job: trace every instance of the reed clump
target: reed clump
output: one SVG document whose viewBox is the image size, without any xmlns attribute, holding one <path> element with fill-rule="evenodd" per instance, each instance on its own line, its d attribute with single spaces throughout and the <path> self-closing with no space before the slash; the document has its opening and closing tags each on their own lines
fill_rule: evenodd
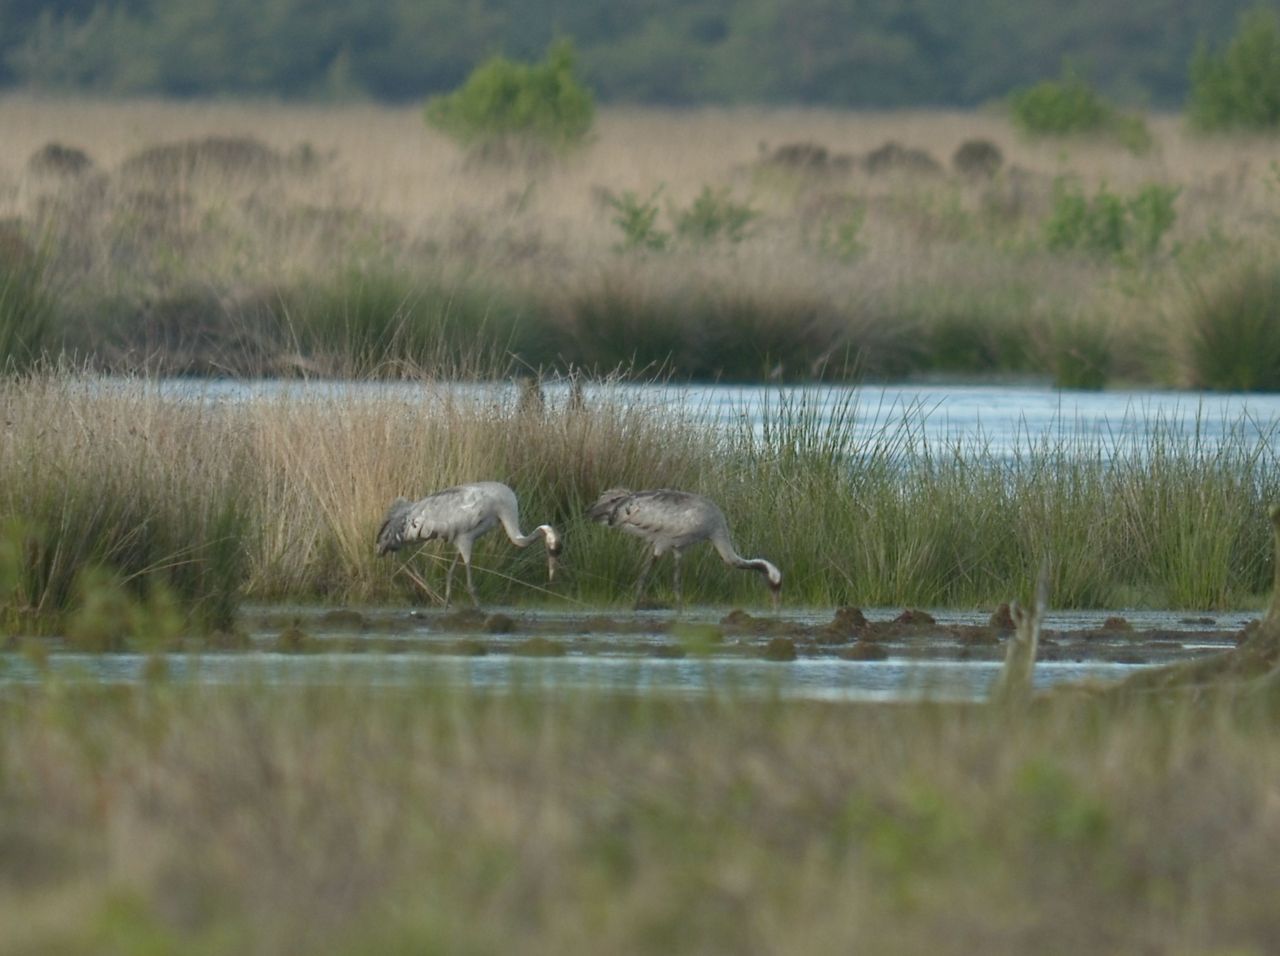
<svg viewBox="0 0 1280 956">
<path fill-rule="evenodd" d="M 1253 607 L 1269 587 L 1270 554 L 1264 515 L 1280 492 L 1269 430 L 1246 418 L 1210 439 L 1201 424 L 1154 420 L 1107 437 L 1028 436 L 997 452 L 973 437 L 943 445 L 924 442 L 925 407 L 890 416 L 854 391 L 779 390 L 758 423 L 683 405 L 671 393 L 615 382 L 544 380 L 540 402 L 511 385 L 461 385 L 421 375 L 398 382 L 304 383 L 224 390 L 144 380 L 106 380 L 65 373 L 38 375 L 0 385 L 6 441 L 0 457 L 0 523 L 19 585 L 7 607 L 18 618 L 74 612 L 80 573 L 95 566 L 118 576 L 135 601 L 147 604 L 160 587 L 210 628 L 227 629 L 237 600 L 424 601 L 415 578 L 437 583 L 451 550 L 430 544 L 419 553 L 378 560 L 371 544 L 388 503 L 399 494 L 414 498 L 460 482 L 499 478 L 517 490 L 526 526 L 549 521 L 565 535 L 562 575 L 549 595 L 540 553 L 513 549 L 500 533 L 481 538 L 474 558 L 482 601 L 563 600 L 609 603 L 625 601 L 643 554 L 635 542 L 590 525 L 584 510 L 607 487 L 676 487 L 711 494 L 729 517 L 740 552 L 764 556 L 785 570 L 787 602 L 799 605 L 993 606 L 1031 586 L 1027 573 L 1049 555 L 1048 582 L 1058 607 L 1146 606 L 1210 609 Z M 694 549 L 684 561 L 689 600 L 749 604 L 764 600 L 757 582 L 724 567 L 710 549 Z"/>
</svg>

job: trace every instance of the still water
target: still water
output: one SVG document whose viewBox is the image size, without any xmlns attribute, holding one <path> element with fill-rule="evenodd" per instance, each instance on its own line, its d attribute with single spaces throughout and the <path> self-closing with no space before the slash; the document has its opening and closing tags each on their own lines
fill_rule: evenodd
<svg viewBox="0 0 1280 956">
<path fill-rule="evenodd" d="M 713 692 L 830 701 L 892 701 L 913 700 L 972 701 L 984 699 L 1000 670 L 997 662 L 894 660 L 857 663 L 824 659 L 804 659 L 783 664 L 752 660 L 666 660 L 613 656 L 569 657 L 552 660 L 530 660 L 508 655 L 469 657 L 407 653 L 386 654 L 324 653 L 303 656 L 268 652 L 167 656 L 167 681 L 208 685 L 258 683 L 275 687 L 350 683 L 394 687 L 429 687 L 492 691 L 560 691 L 598 690 L 642 694 L 699 694 Z M 142 683 L 149 659 L 138 654 L 56 654 L 49 659 L 49 673 L 60 681 L 105 684 Z M 1105 662 L 1043 662 L 1036 667 L 1035 684 L 1041 689 L 1065 682 L 1109 683 L 1134 672 L 1138 666 Z M 43 680 L 33 664 L 14 655 L 0 655 L 0 688 Z"/>
<path fill-rule="evenodd" d="M 821 430 L 837 422 L 861 443 L 893 442 L 921 451 L 976 450 L 999 458 L 1038 448 L 1049 447 L 1099 452 L 1105 456 L 1139 450 L 1154 438 L 1189 442 L 1207 452 L 1230 440 L 1246 447 L 1271 446 L 1280 426 L 1280 393 L 1210 393 L 1153 390 L 1069 391 L 1034 385 L 891 385 L 825 386 L 637 385 L 614 383 L 584 385 L 579 394 L 586 405 L 608 402 L 636 405 L 729 430 L 748 429 L 758 436 L 781 419 L 804 420 L 807 428 Z M 377 397 L 403 400 L 416 408 L 435 401 L 517 404 L 522 390 L 514 384 L 439 384 L 307 381 L 197 382 L 170 379 L 151 386 L 172 397 L 231 403 L 260 399 L 307 399 L 343 401 Z M 541 391 L 549 407 L 569 404 L 572 389 L 563 379 L 544 382 Z"/>
</svg>

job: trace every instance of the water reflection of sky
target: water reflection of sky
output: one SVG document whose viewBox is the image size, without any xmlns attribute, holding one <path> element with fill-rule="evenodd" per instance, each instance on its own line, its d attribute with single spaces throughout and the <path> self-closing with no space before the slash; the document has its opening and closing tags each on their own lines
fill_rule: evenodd
<svg viewBox="0 0 1280 956">
<path fill-rule="evenodd" d="M 909 661 L 852 662 L 810 659 L 781 664 L 755 660 L 675 660 L 602 656 L 533 660 L 513 656 L 455 657 L 414 654 L 325 653 L 309 655 L 266 653 L 168 655 L 168 680 L 203 685 L 239 685 L 250 682 L 271 686 L 347 684 L 395 687 L 433 686 L 484 692 L 542 692 L 604 691 L 645 694 L 738 694 L 748 697 L 777 696 L 791 699 L 865 701 L 935 700 L 974 701 L 985 699 L 1001 668 L 997 662 Z M 148 658 L 135 654 L 88 655 L 52 654 L 47 663 L 56 680 L 102 684 L 142 683 Z M 1132 665 L 1096 662 L 1040 662 L 1035 669 L 1035 685 L 1042 689 L 1065 683 L 1117 681 L 1139 669 Z M 0 688 L 42 681 L 33 665 L 17 654 L 0 654 Z"/>
<path fill-rule="evenodd" d="M 783 418 L 800 419 L 820 430 L 835 421 L 852 428 L 857 442 L 892 441 L 911 444 L 915 450 L 980 450 L 1003 459 L 1025 450 L 1049 447 L 1066 451 L 1101 451 L 1104 456 L 1137 449 L 1156 437 L 1195 445 L 1210 452 L 1228 438 L 1244 448 L 1270 443 L 1280 425 L 1280 394 L 1209 393 L 1149 390 L 1083 392 L 1024 385 L 874 385 L 850 387 L 710 386 L 587 384 L 582 391 L 586 404 L 612 401 L 643 406 L 713 424 L 729 433 L 747 426 L 758 437 Z M 519 387 L 512 383 L 428 385 L 410 382 L 260 381 L 208 381 L 170 380 L 154 386 L 168 396 L 231 403 L 254 399 L 356 400 L 363 397 L 402 400 L 414 406 L 444 400 L 484 403 L 518 402 Z M 568 403 L 571 386 L 563 380 L 550 380 L 542 388 L 548 404 Z"/>
</svg>

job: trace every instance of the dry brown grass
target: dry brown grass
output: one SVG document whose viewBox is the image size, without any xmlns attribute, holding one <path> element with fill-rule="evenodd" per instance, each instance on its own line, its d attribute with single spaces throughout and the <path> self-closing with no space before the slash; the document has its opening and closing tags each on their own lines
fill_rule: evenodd
<svg viewBox="0 0 1280 956">
<path fill-rule="evenodd" d="M 108 290 L 143 313 L 177 289 L 205 290 L 212 304 L 253 326 L 253 305 L 274 302 L 285 285 L 313 285 L 345 264 L 373 259 L 430 280 L 469 281 L 516 291 L 544 317 L 572 328 L 578 296 L 607 279 L 633 301 L 653 300 L 672 288 L 734 289 L 743 298 L 766 304 L 807 297 L 854 330 L 895 323 L 908 336 L 932 322 L 942 301 L 973 301 L 978 312 L 1020 317 L 1033 341 L 1055 322 L 1087 313 L 1127 330 L 1115 351 L 1128 353 L 1180 308 L 1176 270 L 1166 255 L 1149 272 L 1117 283 L 1115 263 L 1047 253 L 1040 238 L 1056 176 L 1076 175 L 1089 192 L 1103 185 L 1127 196 L 1151 181 L 1179 187 L 1178 220 L 1165 245 L 1197 246 L 1211 234 L 1270 249 L 1280 215 L 1271 145 L 1266 139 L 1191 138 L 1178 117 L 1151 117 L 1157 148 L 1141 158 L 1107 144 L 1026 142 L 995 113 L 915 112 L 876 114 L 802 110 L 605 110 L 590 148 L 562 165 L 538 170 L 478 167 L 423 123 L 417 108 L 72 101 L 10 97 L 0 100 L 0 216 L 55 229 L 63 282 L 89 297 L 84 311 L 95 317 Z M 682 209 L 706 185 L 724 185 L 763 214 L 746 240 L 673 256 L 620 255 L 612 250 L 621 236 L 602 197 L 631 190 L 644 197 L 661 188 L 659 206 Z M 251 136 L 285 155 L 305 145 L 319 161 L 309 171 L 270 176 L 193 176 L 164 188 L 124 183 L 114 174 L 128 158 L 153 145 L 212 136 Z M 972 137 L 990 140 L 1005 154 L 1005 170 L 994 181 L 854 172 L 814 177 L 761 169 L 760 158 L 787 143 L 815 142 L 836 154 L 863 155 L 890 140 L 927 152 L 946 167 L 955 148 Z M 83 148 L 111 178 L 92 188 L 27 172 L 28 157 L 51 140 Z M 865 209 L 860 256 L 845 262 L 819 249 L 817 234 L 846 215 L 851 203 Z M 233 339 L 245 332 L 224 320 L 210 334 Z M 921 316 L 921 292 L 931 303 Z"/>
</svg>

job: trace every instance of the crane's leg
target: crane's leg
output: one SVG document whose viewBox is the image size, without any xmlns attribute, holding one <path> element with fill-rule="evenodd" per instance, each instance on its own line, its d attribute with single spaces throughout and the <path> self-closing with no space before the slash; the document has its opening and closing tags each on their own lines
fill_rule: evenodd
<svg viewBox="0 0 1280 956">
<path fill-rule="evenodd" d="M 638 610 L 643 596 L 647 580 L 657 557 L 656 552 L 650 551 L 642 567 L 637 583 L 635 595 L 635 606 Z"/>
<path fill-rule="evenodd" d="M 678 609 L 683 607 L 681 587 L 681 552 L 678 548 L 672 550 L 674 564 L 673 579 L 673 588 L 675 605 Z"/>
<path fill-rule="evenodd" d="M 444 608 L 447 610 L 450 605 L 452 581 L 453 574 L 460 554 L 456 551 L 446 573 L 446 582 L 444 596 Z"/>
<path fill-rule="evenodd" d="M 471 562 L 472 552 L 471 541 L 465 537 L 456 542 L 464 567 L 467 587 L 475 607 L 479 609 L 480 605 L 473 582 Z"/>
</svg>

